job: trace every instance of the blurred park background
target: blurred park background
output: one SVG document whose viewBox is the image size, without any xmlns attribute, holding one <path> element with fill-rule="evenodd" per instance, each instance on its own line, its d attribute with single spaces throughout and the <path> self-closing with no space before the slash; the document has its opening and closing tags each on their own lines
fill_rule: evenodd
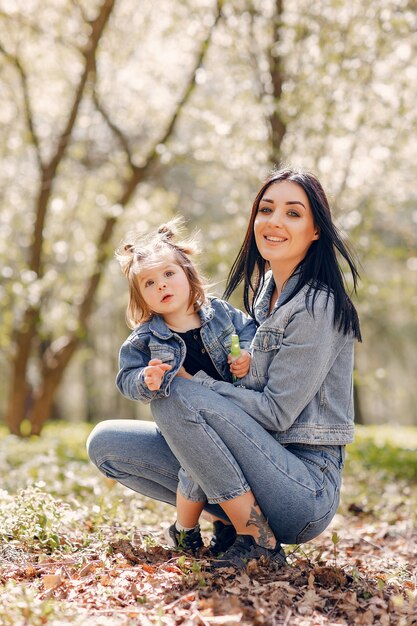
<svg viewBox="0 0 417 626">
<path fill-rule="evenodd" d="M 149 409 L 121 398 L 114 385 L 119 347 L 129 331 L 124 320 L 128 289 L 112 254 L 126 230 L 138 226 L 143 232 L 179 213 L 185 216 L 190 230 L 200 229 L 202 250 L 200 265 L 221 295 L 228 272 L 242 239 L 254 195 L 273 164 L 281 163 L 315 170 L 330 197 L 337 224 L 352 242 L 360 259 L 362 280 L 355 302 L 360 312 L 364 341 L 356 350 L 355 395 L 357 421 L 367 424 L 417 425 L 417 140 L 417 2 L 413 0 L 221 0 L 0 0 L 0 420 L 13 434 L 39 434 L 46 420 L 94 421 L 117 417 L 149 417 Z"/>
</svg>

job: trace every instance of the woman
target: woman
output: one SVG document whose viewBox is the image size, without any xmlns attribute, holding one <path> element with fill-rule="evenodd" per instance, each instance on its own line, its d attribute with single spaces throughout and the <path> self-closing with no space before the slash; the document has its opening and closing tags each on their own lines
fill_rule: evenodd
<svg viewBox="0 0 417 626">
<path fill-rule="evenodd" d="M 140 493 L 174 504 L 178 468 L 182 466 L 200 487 L 207 500 L 206 510 L 232 524 L 237 533 L 236 542 L 217 560 L 217 565 L 243 568 L 249 559 L 265 557 L 279 565 L 286 561 L 280 543 L 301 543 L 312 539 L 327 527 L 337 511 L 346 444 L 353 441 L 353 348 L 355 338 L 361 340 L 358 316 L 345 288 L 342 272 L 335 255 L 338 250 L 350 269 L 355 289 L 358 276 L 352 257 L 333 224 L 328 201 L 321 185 L 315 176 L 307 172 L 285 169 L 273 173 L 262 186 L 254 202 L 245 239 L 231 271 L 225 293 L 227 298 L 243 281 L 245 306 L 259 326 L 252 344 L 251 372 L 236 385 L 214 379 L 200 371 L 192 377 L 185 372 L 174 380 L 169 397 L 152 401 L 152 410 L 158 429 L 154 423 L 122 421 L 104 422 L 95 428 L 89 439 L 89 455 L 101 471 Z"/>
</svg>

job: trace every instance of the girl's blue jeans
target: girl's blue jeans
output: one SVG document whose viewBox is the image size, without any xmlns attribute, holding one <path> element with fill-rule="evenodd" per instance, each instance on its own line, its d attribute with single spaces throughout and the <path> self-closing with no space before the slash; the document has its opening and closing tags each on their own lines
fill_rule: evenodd
<svg viewBox="0 0 417 626">
<path fill-rule="evenodd" d="M 152 401 L 152 411 L 156 422 L 127 420 L 110 420 L 98 424 L 91 433 L 87 445 L 90 459 L 105 475 L 146 496 L 175 505 L 179 469 L 184 468 L 207 500 L 205 510 L 227 519 L 219 504 L 251 490 L 279 542 L 293 544 L 308 541 L 320 534 L 330 523 L 338 507 L 345 451 L 344 446 L 321 446 L 306 444 L 291 444 L 284 446 L 249 415 L 234 404 L 211 390 L 191 380 L 175 379 L 172 384 L 170 397 Z"/>
</svg>

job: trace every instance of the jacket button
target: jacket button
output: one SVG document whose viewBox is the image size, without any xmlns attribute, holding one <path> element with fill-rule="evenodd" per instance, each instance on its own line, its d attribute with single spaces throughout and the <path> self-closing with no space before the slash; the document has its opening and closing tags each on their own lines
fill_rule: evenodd
<svg viewBox="0 0 417 626">
<path fill-rule="evenodd" d="M 206 350 L 203 348 L 202 347 L 201 353 L 204 354 L 205 354 Z"/>
</svg>

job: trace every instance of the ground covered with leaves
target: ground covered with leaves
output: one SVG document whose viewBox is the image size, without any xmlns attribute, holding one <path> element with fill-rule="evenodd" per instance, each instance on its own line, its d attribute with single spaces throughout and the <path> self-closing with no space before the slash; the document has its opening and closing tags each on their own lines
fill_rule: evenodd
<svg viewBox="0 0 417 626">
<path fill-rule="evenodd" d="M 238 574 L 226 570 L 220 575 L 209 572 L 207 555 L 195 559 L 166 548 L 163 543 L 163 531 L 174 519 L 173 509 L 141 497 L 105 479 L 88 463 L 84 448 L 89 427 L 82 425 L 51 424 L 39 440 L 20 440 L 4 433 L 0 434 L 0 626 L 82 625 L 97 626 L 210 626 L 215 625 L 234 626 L 317 626 L 350 625 L 417 626 L 417 429 L 359 427 L 355 444 L 348 447 L 348 457 L 340 509 L 330 528 L 313 542 L 299 546 L 285 546 L 289 563 L 288 568 L 275 570 L 263 565 L 250 564 L 245 572 Z M 208 544 L 211 529 L 208 523 L 203 529 Z"/>
</svg>

